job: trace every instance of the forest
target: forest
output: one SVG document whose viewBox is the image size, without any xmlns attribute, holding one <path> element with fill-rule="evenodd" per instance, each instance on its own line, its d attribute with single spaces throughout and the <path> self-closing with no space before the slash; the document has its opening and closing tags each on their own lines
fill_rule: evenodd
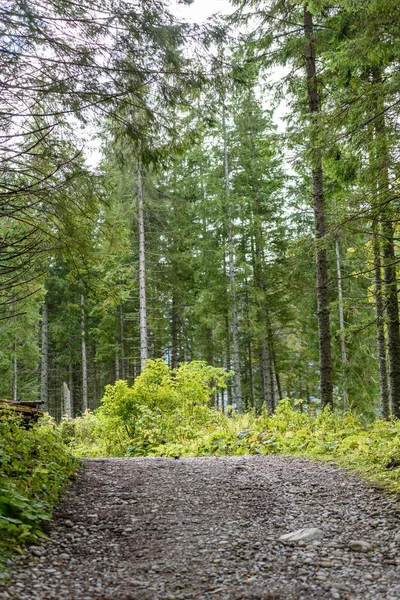
<svg viewBox="0 0 400 600">
<path fill-rule="evenodd" d="M 399 7 L 396 2 L 341 0 L 335 2 L 233 1 L 231 13 L 199 25 L 182 21 L 165 2 L 62 2 L 10 2 L 2 6 L 1 182 L 1 319 L 0 396 L 6 400 L 40 403 L 58 421 L 64 413 L 73 418 L 99 406 L 106 387 L 121 379 L 133 383 L 148 359 L 163 359 L 173 370 L 184 362 L 201 361 L 234 374 L 226 386 L 212 396 L 218 410 L 272 412 L 283 397 L 313 411 L 326 406 L 363 415 L 366 420 L 400 414 L 400 340 L 398 294 L 398 222 Z"/>
<path fill-rule="evenodd" d="M 0 185 L 0 398 L 10 403 L 37 406 L 46 417 L 24 435 L 5 408 L 1 414 L 3 473 L 7 480 L 0 503 L 0 524 L 13 528 L 28 505 L 24 493 L 39 498 L 43 491 L 40 473 L 49 477 L 48 500 L 50 506 L 76 467 L 74 456 L 196 456 L 204 454 L 304 454 L 358 464 L 397 490 L 399 476 L 400 340 L 398 285 L 400 6 L 399 0 L 230 0 L 230 10 L 201 22 L 181 17 L 197 5 L 193 0 L 109 0 L 105 1 L 13 0 L 1 4 Z M 36 443 L 43 453 L 34 476 L 28 464 Z M 36 530 L 30 507 L 24 536 Z M 48 513 L 38 502 L 37 515 Z"/>
</svg>

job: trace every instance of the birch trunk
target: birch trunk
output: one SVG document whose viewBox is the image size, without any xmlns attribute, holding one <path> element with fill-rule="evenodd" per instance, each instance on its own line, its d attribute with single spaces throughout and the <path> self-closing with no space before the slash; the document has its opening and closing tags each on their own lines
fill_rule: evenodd
<svg viewBox="0 0 400 600">
<path fill-rule="evenodd" d="M 339 307 L 340 338 L 341 346 L 341 357 L 343 373 L 343 394 L 344 410 L 347 410 L 348 406 L 348 396 L 346 376 L 347 374 L 347 359 L 345 335 L 344 309 L 343 300 L 343 292 L 342 283 L 341 264 L 340 247 L 338 234 L 336 234 L 335 239 L 336 264 L 337 268 L 338 293 Z"/>
<path fill-rule="evenodd" d="M 228 145 L 226 121 L 226 110 L 224 103 L 223 108 L 223 124 L 224 162 L 225 192 L 227 207 L 228 233 L 228 254 L 229 274 L 231 293 L 232 332 L 233 360 L 233 368 L 235 373 L 234 380 L 234 388 L 233 401 L 236 405 L 236 408 L 239 413 L 243 412 L 242 394 L 241 387 L 240 356 L 237 299 L 234 244 L 233 235 L 232 208 L 230 194 L 230 183 L 228 153 Z"/>
<path fill-rule="evenodd" d="M 382 414 L 383 418 L 387 419 L 390 413 L 388 380 L 387 371 L 386 346 L 386 340 L 384 324 L 383 286 L 381 264 L 381 250 L 380 246 L 378 225 L 375 219 L 373 222 L 373 244 L 374 266 L 374 294 L 376 318 L 376 333 L 380 390 L 380 394 Z"/>
<path fill-rule="evenodd" d="M 326 233 L 322 157 L 318 137 L 318 124 L 315 120 L 319 113 L 319 99 L 317 85 L 315 51 L 313 35 L 313 17 L 305 5 L 304 10 L 304 29 L 306 41 L 306 67 L 309 110 L 314 129 L 311 139 L 313 158 L 312 173 L 315 232 L 317 244 L 316 269 L 317 289 L 317 304 L 318 320 L 320 367 L 320 389 L 322 406 L 333 405 L 332 359 L 328 283 L 328 268 L 326 251 L 324 244 Z"/>
<path fill-rule="evenodd" d="M 139 309 L 140 315 L 140 347 L 141 369 L 143 369 L 148 358 L 148 341 L 147 318 L 146 278 L 145 234 L 144 213 L 143 191 L 142 168 L 140 160 L 138 162 L 137 178 L 138 180 L 138 211 L 139 233 L 139 297 L 140 305 Z"/>
<path fill-rule="evenodd" d="M 87 358 L 86 335 L 86 328 L 85 305 L 85 299 L 82 293 L 81 298 L 81 341 L 82 363 L 82 411 L 85 412 L 88 408 L 88 379 Z"/>
<path fill-rule="evenodd" d="M 48 308 L 46 299 L 45 297 L 42 309 L 41 340 L 41 397 L 40 395 L 41 403 L 41 410 L 44 412 L 48 412 L 49 408 L 48 399 Z"/>
<path fill-rule="evenodd" d="M 71 395 L 70 390 L 66 382 L 63 382 L 63 414 L 67 415 L 68 419 L 72 419 L 72 410 Z"/>
</svg>

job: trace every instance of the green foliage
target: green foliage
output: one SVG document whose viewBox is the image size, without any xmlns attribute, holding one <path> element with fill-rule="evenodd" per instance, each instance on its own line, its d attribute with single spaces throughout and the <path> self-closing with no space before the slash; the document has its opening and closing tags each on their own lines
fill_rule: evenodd
<svg viewBox="0 0 400 600">
<path fill-rule="evenodd" d="M 228 415 L 217 411 L 209 406 L 211 376 L 216 376 L 216 388 L 225 384 L 226 374 L 196 362 L 183 365 L 175 371 L 170 371 L 164 361 L 149 361 L 139 383 L 131 388 L 123 381 L 108 389 L 101 408 L 95 414 L 91 413 L 64 425 L 64 434 L 67 427 L 75 429 L 70 442 L 76 454 L 88 456 L 155 456 L 170 457 L 178 455 L 184 457 L 257 454 L 262 455 L 289 455 L 333 462 L 361 473 L 366 477 L 392 491 L 400 491 L 400 422 L 394 419 L 389 421 L 378 420 L 367 426 L 355 413 L 340 414 L 327 408 L 316 414 L 313 409 L 306 413 L 303 401 L 296 401 L 294 408 L 288 398 L 280 402 L 274 415 L 270 417 L 266 412 L 257 417 L 250 412 L 240 416 L 234 412 Z"/>
<path fill-rule="evenodd" d="M 212 367 L 201 361 L 184 363 L 176 369 L 170 369 L 163 360 L 148 360 L 143 371 L 131 387 L 124 381 L 119 381 L 113 386 L 107 386 L 101 407 L 93 413 L 88 412 L 82 417 L 75 420 L 72 425 L 67 421 L 62 424 L 63 434 L 66 440 L 71 434 L 71 426 L 74 431 L 72 446 L 76 455 L 97 456 L 105 455 L 118 456 L 131 456 L 152 454 L 154 449 L 172 443 L 183 443 L 187 440 L 194 439 L 202 429 L 214 425 L 224 418 L 222 414 L 210 407 L 212 396 L 220 389 L 225 388 L 230 374 L 219 368 Z"/>
<path fill-rule="evenodd" d="M 11 411 L 2 410 L 0 414 L 0 556 L 12 549 L 18 548 L 21 544 L 34 541 L 38 537 L 43 536 L 40 525 L 44 521 L 49 520 L 53 506 L 76 469 L 77 461 L 70 456 L 53 421 L 48 417 L 44 417 L 37 423 L 27 429 L 22 427 L 20 418 Z"/>
</svg>

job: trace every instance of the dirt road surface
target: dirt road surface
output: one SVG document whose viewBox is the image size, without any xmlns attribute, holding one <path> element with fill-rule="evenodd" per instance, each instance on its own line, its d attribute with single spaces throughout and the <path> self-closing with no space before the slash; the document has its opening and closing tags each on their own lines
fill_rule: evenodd
<svg viewBox="0 0 400 600">
<path fill-rule="evenodd" d="M 254 456 L 185 459 L 112 459 L 86 460 L 86 467 L 71 486 L 51 526 L 50 540 L 29 549 L 24 556 L 9 563 L 11 578 L 6 584 L 0 584 L 0 598 L 23 600 L 189 600 L 306 600 L 310 599 L 377 600 L 400 600 L 400 512 L 395 501 L 381 492 L 368 487 L 357 478 L 334 466 L 285 457 Z M 310 540 L 295 542 L 280 541 L 281 536 L 304 528 L 318 528 Z"/>
</svg>

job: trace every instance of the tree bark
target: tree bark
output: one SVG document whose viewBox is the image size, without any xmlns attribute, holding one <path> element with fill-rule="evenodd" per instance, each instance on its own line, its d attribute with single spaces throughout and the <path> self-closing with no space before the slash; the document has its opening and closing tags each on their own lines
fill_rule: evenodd
<svg viewBox="0 0 400 600">
<path fill-rule="evenodd" d="M 120 364 L 118 351 L 118 347 L 116 347 L 115 350 L 115 381 L 121 380 L 120 379 Z"/>
<path fill-rule="evenodd" d="M 380 216 L 382 239 L 382 245 L 387 331 L 389 367 L 390 397 L 390 408 L 393 415 L 400 419 L 400 330 L 395 248 L 394 243 L 394 230 L 393 221 L 395 217 L 390 200 L 389 165 L 390 156 L 388 144 L 384 109 L 384 105 L 380 97 L 376 97 L 375 104 L 376 117 L 374 121 L 375 133 L 375 155 L 374 160 L 377 171 L 377 193 Z M 379 69 L 375 68 L 372 72 L 373 84 L 379 84 L 383 78 Z"/>
<path fill-rule="evenodd" d="M 333 405 L 332 357 L 331 348 L 330 318 L 328 284 L 328 268 L 326 251 L 324 244 L 326 233 L 322 156 L 318 138 L 318 123 L 314 120 L 319 114 L 319 98 L 317 86 L 315 50 L 313 35 L 313 18 L 306 5 L 304 9 L 304 29 L 306 41 L 306 64 L 308 103 L 314 131 L 311 136 L 313 197 L 315 230 L 317 245 L 316 267 L 317 285 L 317 304 L 318 320 L 320 367 L 320 389 L 322 406 Z"/>
<path fill-rule="evenodd" d="M 48 412 L 49 408 L 48 397 L 48 330 L 48 305 L 45 297 L 42 308 L 41 340 L 41 393 L 40 397 L 41 401 L 41 410 L 44 412 Z"/>
<path fill-rule="evenodd" d="M 172 369 L 176 369 L 178 366 L 178 341 L 179 321 L 178 306 L 177 299 L 174 293 L 172 298 L 171 317 L 171 335 L 172 339 L 171 358 L 171 365 Z"/>
<path fill-rule="evenodd" d="M 72 417 L 72 412 L 71 395 L 70 390 L 66 382 L 63 382 L 63 414 L 66 414 L 69 419 L 73 418 Z"/>
<path fill-rule="evenodd" d="M 88 408 L 88 377 L 87 358 L 86 335 L 86 327 L 85 304 L 85 299 L 82 293 L 81 298 L 81 341 L 82 363 L 82 411 L 85 412 Z"/>
<path fill-rule="evenodd" d="M 119 308 L 120 331 L 120 351 L 121 371 L 121 375 L 123 380 L 127 379 L 126 378 L 126 365 L 125 358 L 124 341 L 125 336 L 124 331 L 124 317 L 123 308 L 121 304 Z"/>
<path fill-rule="evenodd" d="M 345 334 L 344 310 L 341 265 L 340 246 L 338 233 L 335 237 L 336 264 L 337 268 L 338 297 L 339 305 L 340 343 L 341 341 L 341 357 L 343 373 L 343 396 L 344 410 L 347 410 L 349 403 L 348 396 L 346 374 L 347 376 L 347 359 Z"/>
<path fill-rule="evenodd" d="M 68 368 L 69 372 L 69 391 L 70 395 L 71 413 L 71 418 L 74 418 L 74 376 L 73 378 L 74 373 L 74 369 L 72 363 L 70 363 Z"/>
<path fill-rule="evenodd" d="M 138 180 L 138 210 L 139 232 L 139 293 L 140 305 L 139 309 L 140 313 L 140 347 L 141 369 L 142 371 L 148 358 L 148 340 L 147 317 L 146 279 L 146 266 L 145 243 L 144 205 L 143 198 L 143 190 L 142 167 L 140 159 L 138 162 L 137 176 Z"/>
<path fill-rule="evenodd" d="M 228 254 L 229 274 L 231 294 L 232 334 L 233 358 L 233 368 L 235 373 L 234 380 L 234 395 L 233 400 L 239 413 L 243 412 L 243 408 L 241 384 L 240 356 L 237 299 L 237 292 L 235 266 L 235 253 L 233 235 L 233 227 L 232 210 L 230 194 L 230 182 L 228 152 L 228 143 L 226 121 L 226 109 L 224 102 L 223 107 L 223 115 L 222 124 L 223 128 L 224 158 L 225 192 L 227 207 L 228 233 Z"/>
<path fill-rule="evenodd" d="M 398 301 L 397 290 L 397 280 L 395 262 L 394 238 L 393 225 L 386 216 L 382 224 L 383 244 L 384 276 L 386 303 L 387 326 L 388 346 L 391 413 L 398 418 L 400 418 L 400 330 Z"/>
<path fill-rule="evenodd" d="M 374 294 L 376 318 L 376 332 L 378 361 L 380 390 L 381 408 L 383 418 L 387 419 L 390 413 L 388 380 L 387 371 L 386 346 L 386 339 L 384 325 L 384 309 L 382 293 L 383 293 L 383 287 L 381 265 L 381 251 L 379 239 L 379 231 L 378 224 L 375 219 L 372 226 L 373 228 L 373 244 L 374 266 Z"/>
</svg>

